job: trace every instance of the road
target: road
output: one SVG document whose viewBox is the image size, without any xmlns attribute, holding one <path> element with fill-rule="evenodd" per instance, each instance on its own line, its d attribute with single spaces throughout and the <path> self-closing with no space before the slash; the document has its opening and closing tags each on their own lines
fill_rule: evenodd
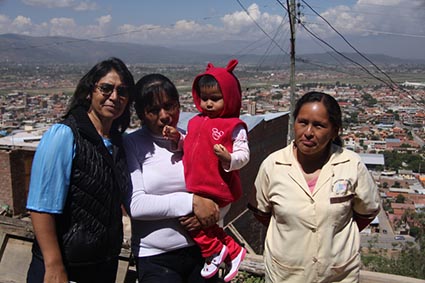
<svg viewBox="0 0 425 283">
<path fill-rule="evenodd" d="M 415 130 L 412 127 L 404 125 L 399 121 L 395 121 L 394 125 L 400 128 L 404 128 L 409 130 L 412 134 L 414 141 L 417 142 L 422 148 L 425 144 L 425 141 L 415 134 Z"/>
<path fill-rule="evenodd" d="M 415 243 L 415 239 L 412 237 L 407 235 L 403 235 L 404 240 L 395 240 L 395 235 L 388 219 L 384 210 L 381 205 L 381 209 L 378 215 L 380 229 L 379 233 L 366 234 L 364 233 L 361 234 L 361 247 L 365 247 L 369 248 L 370 247 L 387 249 L 400 248 L 404 245 L 405 242 L 410 242 Z"/>
<path fill-rule="evenodd" d="M 418 136 L 417 136 L 415 132 L 412 131 L 412 133 L 414 140 L 421 146 L 419 147 L 423 147 L 425 144 L 424 140 L 423 140 Z"/>
</svg>

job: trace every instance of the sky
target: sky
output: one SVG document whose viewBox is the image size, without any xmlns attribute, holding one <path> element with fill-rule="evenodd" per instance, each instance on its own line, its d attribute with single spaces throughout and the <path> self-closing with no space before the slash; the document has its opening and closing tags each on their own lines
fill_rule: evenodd
<svg viewBox="0 0 425 283">
<path fill-rule="evenodd" d="M 0 34 L 11 33 L 35 36 L 64 36 L 78 38 L 165 46 L 192 45 L 215 43 L 232 40 L 242 41 L 247 44 L 268 46 L 275 52 L 288 52 L 290 45 L 290 29 L 285 0 L 135 0 L 0 0 Z M 298 0 L 297 17 L 299 21 L 295 29 L 295 42 L 297 53 L 328 52 L 333 48 L 342 52 L 354 52 L 353 47 L 363 53 L 378 53 L 402 58 L 425 59 L 425 0 Z"/>
</svg>

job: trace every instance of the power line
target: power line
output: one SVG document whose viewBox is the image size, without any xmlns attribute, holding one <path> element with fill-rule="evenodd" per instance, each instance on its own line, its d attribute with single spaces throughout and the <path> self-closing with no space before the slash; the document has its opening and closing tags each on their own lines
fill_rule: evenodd
<svg viewBox="0 0 425 283">
<path fill-rule="evenodd" d="M 264 30 L 250 14 L 248 11 L 239 0 L 236 0 L 241 7 L 251 19 L 254 23 L 269 39 L 283 52 L 288 55 L 290 54 L 282 48 L 268 33 Z"/>
<path fill-rule="evenodd" d="M 129 31 L 116 33 L 100 36 L 93 37 L 86 39 L 81 39 L 75 38 L 68 40 L 57 41 L 52 43 L 37 45 L 30 45 L 23 47 L 17 47 L 9 48 L 7 49 L 21 50 L 46 47 L 51 46 L 68 44 L 80 42 L 84 42 L 88 41 L 95 40 L 110 38 L 119 36 L 124 35 L 141 32 L 143 31 L 150 30 L 158 29 L 160 27 L 147 27 L 145 28 L 137 29 Z M 4 51 L 5 49 L 1 50 L 0 51 Z"/>
<path fill-rule="evenodd" d="M 318 16 L 324 21 L 328 24 L 328 26 L 338 34 L 353 50 L 363 58 L 370 63 L 380 72 L 390 80 L 390 82 L 396 85 L 397 85 L 388 74 L 381 69 L 373 62 L 367 57 L 364 55 L 356 48 L 335 28 L 322 16 L 316 11 L 307 3 L 303 0 L 300 0 L 308 7 Z"/>
<path fill-rule="evenodd" d="M 393 86 L 384 80 L 376 76 L 372 73 L 365 67 L 361 64 L 350 58 L 337 50 L 332 46 L 324 40 L 320 38 L 316 35 L 302 23 L 299 24 L 309 33 L 318 40 L 330 48 L 336 53 L 347 60 L 358 66 L 362 69 L 367 73 L 376 79 L 382 82 L 388 86 L 393 90 L 394 90 Z"/>
<path fill-rule="evenodd" d="M 330 48 L 339 55 L 343 57 L 347 60 L 355 64 L 363 69 L 363 70 L 376 79 L 382 82 L 388 86 L 393 90 L 394 90 L 393 86 L 392 86 L 382 79 L 378 77 L 373 74 L 366 68 L 364 66 L 348 57 L 337 50 L 332 46 L 328 43 L 316 35 L 305 26 L 299 18 L 298 17 L 298 21 L 301 26 L 310 34 L 315 38 Z M 288 8 L 283 5 L 279 0 L 275 0 L 287 11 L 288 11 Z"/>
<path fill-rule="evenodd" d="M 266 60 L 266 56 L 269 55 L 272 49 L 273 43 L 271 40 L 261 59 L 259 64 L 258 64 L 257 68 Z M 279 26 L 278 26 L 274 35 L 273 37 L 274 41 L 279 33 L 281 26 L 282 28 L 285 20 L 285 17 L 283 17 L 281 22 Z"/>
<path fill-rule="evenodd" d="M 365 31 L 373 33 L 385 34 L 390 35 L 394 35 L 407 37 L 424 38 L 425 38 L 425 35 L 413 34 L 405 33 L 389 32 L 377 30 L 365 29 L 357 29 L 360 30 Z"/>
</svg>

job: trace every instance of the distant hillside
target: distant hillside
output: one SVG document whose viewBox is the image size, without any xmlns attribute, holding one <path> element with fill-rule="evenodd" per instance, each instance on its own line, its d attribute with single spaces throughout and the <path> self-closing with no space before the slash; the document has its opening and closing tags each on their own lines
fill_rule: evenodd
<svg viewBox="0 0 425 283">
<path fill-rule="evenodd" d="M 119 57 L 126 62 L 150 64 L 204 64 L 209 61 L 219 64 L 225 63 L 236 55 L 241 64 L 251 64 L 259 66 L 280 66 L 289 64 L 289 54 L 264 56 L 257 54 L 243 54 L 236 52 L 237 42 L 219 42 L 214 46 L 209 45 L 187 46 L 179 46 L 174 48 L 126 43 L 117 43 L 102 41 L 87 40 L 65 37 L 36 37 L 13 34 L 2 34 L 0 38 L 0 62 L 32 64 L 51 63 L 61 64 L 66 63 L 93 63 L 111 56 Z M 299 65 L 311 62 L 322 64 L 345 64 L 349 62 L 344 59 L 335 60 L 336 54 L 306 54 L 297 56 Z M 399 59 L 383 55 L 368 55 L 366 56 L 376 64 L 425 64 L 425 61 Z M 351 58 L 364 64 L 364 60 L 356 54 L 345 54 Z M 218 54 L 213 50 L 223 50 L 224 45 L 229 54 Z"/>
</svg>

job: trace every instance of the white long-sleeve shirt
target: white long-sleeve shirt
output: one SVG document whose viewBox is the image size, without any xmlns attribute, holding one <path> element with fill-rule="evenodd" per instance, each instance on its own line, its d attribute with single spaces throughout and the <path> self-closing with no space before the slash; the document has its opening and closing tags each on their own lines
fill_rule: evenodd
<svg viewBox="0 0 425 283">
<path fill-rule="evenodd" d="M 124 143 L 132 184 L 132 193 L 128 197 L 127 208 L 131 215 L 132 221 L 132 245 L 133 253 L 141 257 L 154 255 L 189 246 L 194 244 L 187 232 L 180 224 L 177 218 L 192 213 L 193 195 L 186 192 L 181 151 L 171 152 L 171 142 L 161 137 L 153 136 L 146 127 L 142 128 L 124 137 Z"/>
<path fill-rule="evenodd" d="M 248 137 L 247 132 L 243 126 L 239 124 L 234 130 L 232 134 L 233 144 L 233 149 L 231 155 L 231 161 L 229 169 L 223 168 L 229 171 L 238 170 L 245 166 L 249 162 L 250 156 L 250 150 L 248 144 Z"/>
</svg>

